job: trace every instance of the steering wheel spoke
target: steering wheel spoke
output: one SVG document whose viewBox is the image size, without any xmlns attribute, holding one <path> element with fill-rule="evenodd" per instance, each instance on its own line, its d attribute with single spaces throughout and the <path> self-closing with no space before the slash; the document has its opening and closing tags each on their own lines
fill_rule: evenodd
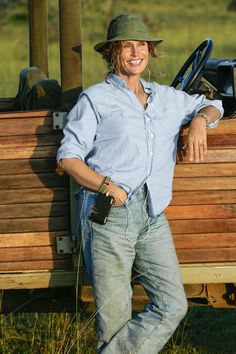
<svg viewBox="0 0 236 354">
<path fill-rule="evenodd" d="M 214 44 L 212 39 L 206 39 L 195 49 L 183 65 L 180 70 L 175 77 L 170 86 L 174 87 L 186 92 L 191 92 L 195 88 L 194 85 L 199 82 L 202 76 L 205 65 L 211 53 Z M 179 84 L 181 84 L 179 88 Z"/>
</svg>

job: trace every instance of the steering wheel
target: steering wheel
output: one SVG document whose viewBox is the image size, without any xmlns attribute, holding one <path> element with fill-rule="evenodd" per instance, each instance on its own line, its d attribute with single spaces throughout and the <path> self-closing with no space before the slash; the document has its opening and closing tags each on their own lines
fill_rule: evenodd
<svg viewBox="0 0 236 354">
<path fill-rule="evenodd" d="M 214 41 L 210 38 L 203 41 L 192 53 L 183 65 L 174 79 L 170 85 L 175 88 L 180 84 L 179 89 L 186 92 L 190 92 L 194 90 L 194 84 L 198 84 L 203 74 L 203 70 L 206 63 L 210 55 L 214 45 Z M 191 70 L 189 71 L 190 66 L 192 66 Z"/>
</svg>

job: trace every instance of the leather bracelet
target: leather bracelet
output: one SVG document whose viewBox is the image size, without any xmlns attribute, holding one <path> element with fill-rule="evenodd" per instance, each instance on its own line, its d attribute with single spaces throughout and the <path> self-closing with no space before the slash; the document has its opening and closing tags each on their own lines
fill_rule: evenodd
<svg viewBox="0 0 236 354">
<path fill-rule="evenodd" d="M 104 194 L 106 191 L 111 181 L 111 177 L 107 176 L 104 178 L 104 179 L 102 184 L 98 190 L 98 193 Z"/>
<path fill-rule="evenodd" d="M 199 116 L 205 119 L 206 123 L 207 126 L 210 122 L 210 118 L 207 114 L 200 112 L 198 113 L 197 113 L 193 119 L 197 118 Z"/>
</svg>

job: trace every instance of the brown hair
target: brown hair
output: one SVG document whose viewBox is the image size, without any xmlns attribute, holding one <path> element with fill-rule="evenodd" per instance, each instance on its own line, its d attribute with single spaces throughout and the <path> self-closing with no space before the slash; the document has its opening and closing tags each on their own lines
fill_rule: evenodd
<svg viewBox="0 0 236 354">
<path fill-rule="evenodd" d="M 118 63 L 121 46 L 121 41 L 112 41 L 114 42 L 107 43 L 101 52 L 102 56 L 106 61 L 107 62 L 109 71 L 108 74 L 112 72 L 114 73 L 118 71 L 119 71 L 119 61 Z M 151 41 L 146 43 L 148 43 L 148 50 L 150 54 L 153 58 L 157 58 L 158 57 L 157 50 L 156 45 L 157 47 L 157 42 Z"/>
</svg>

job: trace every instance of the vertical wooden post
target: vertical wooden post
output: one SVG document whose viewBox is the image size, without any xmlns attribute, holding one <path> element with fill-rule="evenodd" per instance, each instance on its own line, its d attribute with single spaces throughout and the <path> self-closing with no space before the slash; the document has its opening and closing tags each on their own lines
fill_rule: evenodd
<svg viewBox="0 0 236 354">
<path fill-rule="evenodd" d="M 78 96 L 82 89 L 82 55 L 81 32 L 81 4 L 80 0 L 59 0 L 60 28 L 60 51 L 61 73 L 62 97 L 62 104 L 64 109 L 69 109 L 76 103 Z M 79 51 L 75 52 L 72 48 L 75 47 L 79 47 Z"/>
<path fill-rule="evenodd" d="M 47 76 L 48 74 L 48 0 L 29 0 L 29 25 L 30 59 L 30 66 L 35 66 L 39 68 L 44 71 Z"/>
</svg>

